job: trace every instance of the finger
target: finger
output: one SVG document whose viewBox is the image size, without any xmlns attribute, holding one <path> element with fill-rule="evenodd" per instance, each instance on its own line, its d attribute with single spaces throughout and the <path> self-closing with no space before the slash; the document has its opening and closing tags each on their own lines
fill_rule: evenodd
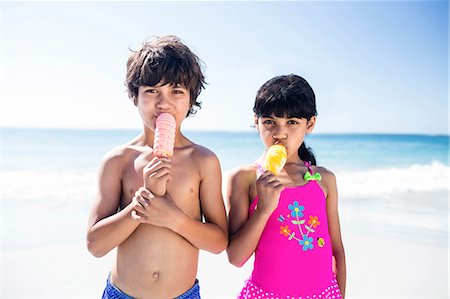
<svg viewBox="0 0 450 299">
<path fill-rule="evenodd" d="M 148 203 L 144 201 L 143 196 L 142 196 L 140 191 L 137 191 L 135 195 L 132 200 L 134 207 L 139 206 L 145 207 L 144 206 L 146 205 L 144 204 L 145 202 L 148 206 Z"/>
<path fill-rule="evenodd" d="M 142 223 L 143 222 L 144 222 L 149 218 L 144 214 L 139 212 L 139 211 L 133 210 L 135 211 L 132 211 L 131 215 L 133 218 L 134 219 Z"/>
<path fill-rule="evenodd" d="M 142 196 L 138 196 L 137 199 L 140 205 L 144 208 L 148 207 L 149 205 L 149 201 L 145 198 Z"/>
<path fill-rule="evenodd" d="M 141 205 L 138 199 L 140 196 L 137 192 L 133 198 L 132 197 L 132 202 L 133 208 L 137 206 L 141 206 Z"/>
<path fill-rule="evenodd" d="M 158 158 L 156 157 L 150 161 L 144 168 L 144 171 L 150 171 L 164 167 L 166 167 L 170 168 L 171 166 L 171 162 L 169 159 L 165 158 Z"/>
<path fill-rule="evenodd" d="M 134 209 L 131 213 L 131 218 L 138 221 L 142 220 L 142 217 L 139 215 L 137 213 Z"/>
<path fill-rule="evenodd" d="M 154 199 L 154 197 L 153 193 L 152 193 L 147 189 L 143 187 L 142 187 L 138 190 L 140 190 L 140 196 L 148 200 L 149 203 L 150 201 L 150 200 Z"/>
<path fill-rule="evenodd" d="M 259 182 L 263 182 L 270 176 L 270 172 L 266 172 L 268 171 L 264 172 L 263 174 L 259 175 L 261 176 L 257 179 L 257 183 L 259 180 Z"/>
<path fill-rule="evenodd" d="M 171 172 L 170 169 L 166 168 L 162 168 L 154 172 L 150 172 L 148 173 L 148 177 L 151 178 L 158 179 L 165 175 L 169 174 Z"/>
<path fill-rule="evenodd" d="M 274 189 L 277 191 L 281 191 L 285 189 L 285 186 L 282 184 L 280 183 L 276 185 L 275 184 Z"/>
<path fill-rule="evenodd" d="M 145 210 L 141 205 L 135 205 L 137 206 L 133 207 L 134 211 L 136 211 L 138 214 L 139 215 L 145 214 L 146 211 Z"/>
<path fill-rule="evenodd" d="M 169 163 L 170 164 L 171 163 L 171 159 L 167 157 L 163 157 L 165 156 L 161 157 L 160 156 L 159 160 L 165 162 Z"/>
<path fill-rule="evenodd" d="M 263 183 L 266 186 L 271 186 L 275 183 L 280 183 L 277 177 L 275 176 L 270 176 L 266 178 Z"/>
</svg>

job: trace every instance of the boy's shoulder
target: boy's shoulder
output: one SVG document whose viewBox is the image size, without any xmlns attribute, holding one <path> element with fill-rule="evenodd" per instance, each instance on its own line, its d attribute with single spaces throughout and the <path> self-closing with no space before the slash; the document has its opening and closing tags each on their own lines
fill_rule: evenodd
<svg viewBox="0 0 450 299">
<path fill-rule="evenodd" d="M 229 172 L 229 179 L 231 183 L 236 182 L 251 182 L 256 181 L 256 174 L 257 166 L 254 164 L 249 164 L 251 165 L 246 165 L 235 168 Z"/>
<path fill-rule="evenodd" d="M 104 163 L 120 163 L 127 160 L 131 157 L 135 157 L 137 155 L 141 154 L 144 150 L 145 149 L 141 146 L 137 145 L 134 141 L 130 141 L 129 143 L 119 145 L 111 149 L 107 152 L 104 155 L 103 159 Z"/>
<path fill-rule="evenodd" d="M 217 157 L 215 153 L 210 149 L 202 145 L 195 143 L 192 142 L 190 146 L 192 151 L 192 155 L 195 157 L 204 158 L 213 157 Z"/>
<path fill-rule="evenodd" d="M 194 162 L 195 163 L 203 163 L 206 161 L 218 161 L 218 158 L 216 154 L 210 149 L 202 145 L 193 142 L 189 140 L 189 144 L 185 146 L 182 152 L 184 152 L 182 155 L 186 158 L 188 158 Z"/>
</svg>

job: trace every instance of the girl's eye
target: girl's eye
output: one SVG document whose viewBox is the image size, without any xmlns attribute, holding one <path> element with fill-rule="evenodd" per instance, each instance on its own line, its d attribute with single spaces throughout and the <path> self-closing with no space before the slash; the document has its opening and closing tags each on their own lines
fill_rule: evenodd
<svg viewBox="0 0 450 299">
<path fill-rule="evenodd" d="M 263 120 L 263 124 L 274 124 L 274 121 L 269 119 L 265 119 L 267 120 Z"/>
</svg>

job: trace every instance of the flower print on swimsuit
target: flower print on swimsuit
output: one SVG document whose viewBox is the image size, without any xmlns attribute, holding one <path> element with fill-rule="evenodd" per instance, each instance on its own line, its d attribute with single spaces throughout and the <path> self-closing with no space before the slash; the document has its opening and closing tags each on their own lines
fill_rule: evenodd
<svg viewBox="0 0 450 299">
<path fill-rule="evenodd" d="M 309 215 L 307 218 L 309 219 L 302 219 L 306 210 L 305 206 L 300 204 L 296 199 L 288 205 L 288 209 L 291 213 L 284 215 L 280 214 L 277 219 L 281 224 L 279 233 L 283 236 L 288 238 L 288 240 L 296 240 L 301 247 L 304 252 L 312 250 L 316 247 L 312 244 L 316 241 L 319 248 L 324 248 L 325 242 L 323 238 L 318 238 L 311 236 L 316 232 L 315 230 L 321 223 L 319 220 L 319 216 L 315 215 Z M 289 221 L 294 227 L 290 227 L 285 223 Z M 298 227 L 298 237 L 296 236 L 295 227 Z"/>
<path fill-rule="evenodd" d="M 304 235 L 302 240 L 299 240 L 299 244 L 302 245 L 302 249 L 303 251 L 312 250 L 314 247 L 313 242 L 313 238 L 308 236 Z"/>
<path fill-rule="evenodd" d="M 286 236 L 286 237 L 290 235 L 291 231 L 288 226 L 288 225 L 284 226 L 280 226 L 280 234 Z"/>
<path fill-rule="evenodd" d="M 295 201 L 291 204 L 289 204 L 288 209 L 292 211 L 291 214 L 292 217 L 297 217 L 301 218 L 304 216 L 303 212 L 305 209 L 306 208 L 302 205 L 300 206 L 298 202 L 299 201 Z"/>
<path fill-rule="evenodd" d="M 311 227 L 315 229 L 319 224 L 320 226 L 320 221 L 318 220 L 318 216 L 313 216 L 311 215 L 309 216 L 308 225 Z"/>
</svg>

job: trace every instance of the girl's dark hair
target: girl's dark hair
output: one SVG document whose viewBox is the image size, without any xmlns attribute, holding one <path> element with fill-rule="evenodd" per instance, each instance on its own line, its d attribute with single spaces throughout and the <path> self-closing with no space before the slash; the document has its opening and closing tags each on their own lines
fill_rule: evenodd
<svg viewBox="0 0 450 299">
<path fill-rule="evenodd" d="M 180 84 L 186 87 L 190 93 L 190 109 L 187 116 L 195 114 L 196 110 L 193 106 L 201 107 L 201 102 L 197 101 L 197 98 L 206 83 L 201 67 L 201 61 L 178 37 L 171 35 L 159 37 L 156 40 L 145 42 L 141 48 L 136 51 L 132 51 L 127 63 L 127 71 L 125 85 L 127 86 L 129 98 L 133 100 L 135 105 L 137 104 L 138 89 L 141 85 L 154 86 L 161 82 L 163 84 Z"/>
<path fill-rule="evenodd" d="M 253 110 L 257 117 L 267 117 L 274 116 L 291 118 L 289 117 L 304 118 L 309 121 L 311 117 L 317 115 L 314 91 L 306 80 L 298 75 L 291 74 L 272 78 L 261 86 L 257 93 Z M 303 142 L 298 150 L 299 157 L 304 161 L 308 161 L 313 165 L 317 165 L 315 157 L 311 149 Z"/>
</svg>

